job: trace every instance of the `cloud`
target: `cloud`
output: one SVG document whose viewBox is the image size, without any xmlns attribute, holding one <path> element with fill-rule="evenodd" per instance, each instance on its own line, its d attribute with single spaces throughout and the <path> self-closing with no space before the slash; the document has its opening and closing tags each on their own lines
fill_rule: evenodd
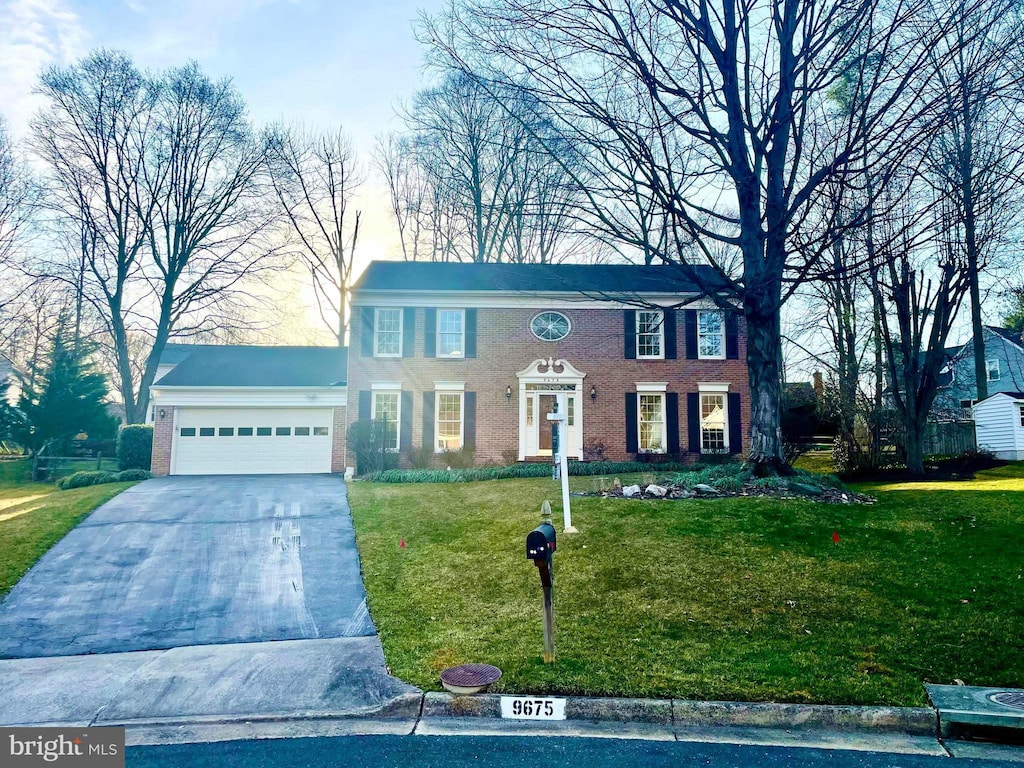
<svg viewBox="0 0 1024 768">
<path fill-rule="evenodd" d="M 0 18 L 4 19 L 4 24 L 0 26 L 0 107 L 14 134 L 19 136 L 25 132 L 30 117 L 39 108 L 39 100 L 32 93 L 41 70 L 51 64 L 66 64 L 83 55 L 86 49 L 88 37 L 76 13 L 69 8 L 65 0 L 0 0 Z"/>
</svg>

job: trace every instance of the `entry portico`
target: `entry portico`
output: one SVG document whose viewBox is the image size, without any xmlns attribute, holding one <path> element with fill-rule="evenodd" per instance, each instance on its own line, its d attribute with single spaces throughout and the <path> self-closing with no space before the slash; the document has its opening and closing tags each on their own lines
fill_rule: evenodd
<svg viewBox="0 0 1024 768">
<path fill-rule="evenodd" d="M 551 425 L 545 416 L 552 412 L 560 397 L 564 396 L 567 415 L 567 429 L 568 435 L 567 454 L 568 458 L 583 459 L 583 383 L 586 375 L 564 359 L 556 359 L 535 359 L 526 369 L 517 373 L 519 385 L 519 460 L 540 457 L 552 457 Z"/>
</svg>

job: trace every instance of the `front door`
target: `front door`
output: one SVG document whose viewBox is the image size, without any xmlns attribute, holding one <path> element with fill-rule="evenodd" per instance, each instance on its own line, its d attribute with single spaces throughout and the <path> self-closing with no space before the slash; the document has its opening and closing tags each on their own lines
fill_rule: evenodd
<svg viewBox="0 0 1024 768">
<path fill-rule="evenodd" d="M 538 395 L 540 417 L 538 420 L 539 436 L 539 455 L 552 455 L 553 445 L 553 422 L 547 421 L 547 414 L 554 412 L 556 401 L 556 396 L 552 395 Z"/>
</svg>

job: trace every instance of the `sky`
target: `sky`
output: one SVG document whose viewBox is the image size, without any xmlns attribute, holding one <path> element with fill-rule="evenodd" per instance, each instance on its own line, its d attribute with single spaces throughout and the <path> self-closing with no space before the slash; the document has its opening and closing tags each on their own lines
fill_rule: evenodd
<svg viewBox="0 0 1024 768">
<path fill-rule="evenodd" d="M 160 69 L 195 59 L 210 76 L 232 78 L 247 102 L 254 122 L 260 125 L 280 120 L 297 121 L 332 130 L 340 126 L 351 136 L 355 149 L 367 162 L 376 136 L 395 128 L 394 106 L 430 81 L 422 66 L 422 52 L 414 37 L 413 23 L 421 10 L 432 14 L 444 8 L 444 0 L 69 0 L 0 0 L 0 109 L 15 139 L 23 137 L 40 102 L 32 92 L 41 70 L 46 66 L 70 64 L 97 47 L 125 50 L 141 68 Z M 395 258 L 399 246 L 389 215 L 383 185 L 372 172 L 356 204 L 363 212 L 358 260 L 360 267 L 373 258 Z"/>
</svg>

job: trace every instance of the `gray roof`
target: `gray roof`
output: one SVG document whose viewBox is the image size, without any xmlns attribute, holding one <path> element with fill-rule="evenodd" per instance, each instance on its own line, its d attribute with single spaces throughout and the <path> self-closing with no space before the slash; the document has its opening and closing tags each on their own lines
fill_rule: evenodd
<svg viewBox="0 0 1024 768">
<path fill-rule="evenodd" d="M 500 291 L 533 293 L 548 292 L 579 292 L 587 294 L 680 293 L 703 293 L 681 266 L 675 265 L 643 266 L 628 265 L 534 264 L 375 261 L 370 263 L 353 288 L 353 292 L 368 291 Z M 693 266 L 711 286 L 721 286 L 721 281 L 709 266 Z"/>
<path fill-rule="evenodd" d="M 181 362 L 194 352 L 200 350 L 211 348 L 221 348 L 226 345 L 206 344 L 194 344 L 167 342 L 160 357 L 159 365 L 176 365 Z"/>
<path fill-rule="evenodd" d="M 993 326 L 986 326 L 987 329 L 1000 336 L 1019 347 L 1024 346 L 1024 340 L 1022 340 L 1022 334 L 1011 329 Z"/>
<path fill-rule="evenodd" d="M 203 345 L 182 360 L 158 382 L 157 386 L 222 387 L 319 387 L 345 385 L 347 376 L 347 347 L 223 346 Z"/>
</svg>

